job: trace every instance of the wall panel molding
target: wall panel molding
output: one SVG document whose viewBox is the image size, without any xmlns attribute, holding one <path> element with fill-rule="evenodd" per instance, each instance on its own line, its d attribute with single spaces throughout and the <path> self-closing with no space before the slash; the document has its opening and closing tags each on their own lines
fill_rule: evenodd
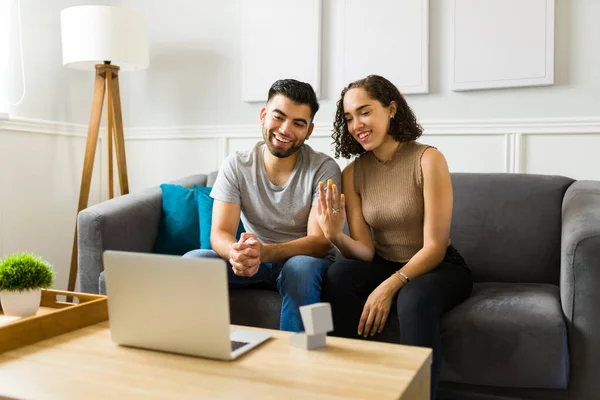
<svg viewBox="0 0 600 400">
<path fill-rule="evenodd" d="M 57 121 L 53 121 L 16 117 L 10 117 L 10 119 L 5 121 L 0 121 L 0 130 L 23 132 L 34 134 L 44 134 L 66 136 L 70 136 L 87 137 L 87 125 L 81 124 L 69 123 Z"/>
<path fill-rule="evenodd" d="M 455 91 L 529 86 L 552 85 L 554 81 L 554 50 L 555 0 L 489 0 L 484 2 L 477 0 L 453 0 L 452 61 L 451 89 Z"/>
<path fill-rule="evenodd" d="M 349 82 L 373 74 L 384 76 L 397 85 L 399 90 L 405 94 L 429 93 L 429 0 L 379 0 L 376 7 L 365 7 L 364 2 L 360 0 L 345 0 L 343 6 L 343 19 L 344 33 L 341 45 L 344 55 L 343 82 Z M 371 23 L 365 26 L 365 21 L 379 21 L 375 24 Z M 390 27 L 394 33 L 390 35 Z"/>
<path fill-rule="evenodd" d="M 248 102 L 264 101 L 265 90 L 276 80 L 287 77 L 310 83 L 319 98 L 321 91 L 321 52 L 322 30 L 321 26 L 322 12 L 321 0 L 286 1 L 272 0 L 242 0 L 241 27 L 242 91 L 242 100 Z M 291 27 L 295 20 L 299 26 Z M 283 52 L 276 57 L 275 52 Z"/>
<path fill-rule="evenodd" d="M 473 146 L 483 145 L 483 151 L 488 151 L 496 166 L 484 170 L 511 173 L 528 173 L 534 167 L 537 172 L 543 171 L 542 147 L 553 137 L 569 142 L 572 138 L 591 137 L 600 139 L 600 117 L 568 118 L 445 120 L 422 120 L 421 124 L 425 131 L 422 141 L 438 146 L 438 142 L 444 145 L 441 149 L 447 156 L 451 167 L 454 160 L 469 156 Z M 131 127 L 125 129 L 125 141 L 139 154 L 145 146 L 144 142 L 163 141 L 194 141 L 211 139 L 216 145 L 207 151 L 217 155 L 216 159 L 221 160 L 235 148 L 261 138 L 261 127 L 257 124 L 245 124 L 243 125 L 213 125 L 158 127 Z M 87 126 L 83 124 L 76 124 L 20 118 L 13 118 L 8 121 L 0 121 L 0 136 L 3 130 L 36 134 L 67 136 L 85 138 L 87 134 Z M 316 124 L 310 142 L 321 151 L 327 151 L 332 128 L 329 123 Z M 103 144 L 99 143 L 99 171 L 104 174 L 105 165 Z M 472 169 L 476 171 L 483 167 L 481 158 L 475 160 Z M 582 160 L 582 168 L 589 169 L 591 160 Z M 107 129 L 101 126 L 100 139 L 101 143 Z M 548 171 L 554 171 L 553 161 L 548 160 Z M 462 161 L 455 165 L 464 166 L 466 162 Z M 339 160 L 341 166 L 347 163 L 343 160 Z M 527 158 L 535 155 L 535 161 Z M 220 163 L 215 163 L 214 168 L 218 168 Z M 577 167 L 571 166 L 569 172 Z M 502 165 L 498 165 L 501 159 Z"/>
<path fill-rule="evenodd" d="M 600 117 L 569 117 L 562 118 L 508 119 L 449 119 L 439 120 L 433 119 L 420 121 L 426 135 L 455 135 L 516 134 L 531 135 L 540 134 L 545 135 L 594 134 L 600 134 Z M 159 140 L 209 138 L 246 138 L 259 137 L 261 133 L 260 124 L 244 124 L 242 125 L 205 125 L 161 127 L 125 127 L 125 140 Z M 12 117 L 7 121 L 0 121 L 0 131 L 17 131 L 38 134 L 87 137 L 87 125 L 16 117 Z M 319 137 L 331 136 L 331 124 L 317 123 L 312 136 Z M 106 126 L 100 126 L 100 138 L 106 130 Z"/>
</svg>

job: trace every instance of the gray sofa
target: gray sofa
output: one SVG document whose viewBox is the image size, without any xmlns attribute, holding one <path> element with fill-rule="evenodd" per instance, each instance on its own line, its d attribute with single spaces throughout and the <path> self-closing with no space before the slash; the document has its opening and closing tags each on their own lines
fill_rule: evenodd
<svg viewBox="0 0 600 400">
<path fill-rule="evenodd" d="M 565 177 L 515 174 L 453 174 L 454 200 L 452 240 L 472 269 L 476 283 L 471 298 L 446 314 L 443 320 L 444 367 L 439 399 L 572 399 L 591 400 L 600 398 L 600 253 L 600 182 L 573 180 Z M 78 217 L 79 275 L 81 291 L 93 293 L 104 293 L 102 252 L 107 249 L 151 252 L 156 238 L 161 214 L 161 189 L 156 187 L 97 204 L 81 212 Z M 231 323 L 278 329 L 281 300 L 278 293 L 261 288 L 230 292 Z M 195 175 L 175 182 L 189 187 L 194 184 L 211 186 L 216 176 L 214 172 L 208 175 Z M 398 337 L 396 318 L 391 316 L 385 330 L 373 339 L 394 342 Z"/>
</svg>

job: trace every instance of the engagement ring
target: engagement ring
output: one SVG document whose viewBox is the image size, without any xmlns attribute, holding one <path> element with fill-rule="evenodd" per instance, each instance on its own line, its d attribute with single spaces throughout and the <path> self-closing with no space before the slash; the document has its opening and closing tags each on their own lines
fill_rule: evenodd
<svg viewBox="0 0 600 400">
<path fill-rule="evenodd" d="M 339 211 L 339 209 L 332 209 L 332 213 L 335 214 L 337 214 Z"/>
</svg>

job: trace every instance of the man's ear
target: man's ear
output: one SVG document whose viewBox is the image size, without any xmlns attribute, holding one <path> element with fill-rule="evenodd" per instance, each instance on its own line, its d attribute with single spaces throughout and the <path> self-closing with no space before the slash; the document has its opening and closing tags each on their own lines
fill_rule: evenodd
<svg viewBox="0 0 600 400">
<path fill-rule="evenodd" d="M 305 138 L 305 140 L 308 140 L 312 133 L 314 128 L 314 124 L 312 121 L 309 126 L 307 134 Z"/>
<path fill-rule="evenodd" d="M 267 111 L 266 107 L 262 107 L 260 111 L 259 116 L 261 124 L 264 124 L 267 112 Z"/>
</svg>

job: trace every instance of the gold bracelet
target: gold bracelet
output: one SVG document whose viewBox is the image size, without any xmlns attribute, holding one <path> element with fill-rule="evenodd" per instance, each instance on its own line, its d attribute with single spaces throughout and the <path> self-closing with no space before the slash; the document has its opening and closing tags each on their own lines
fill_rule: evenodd
<svg viewBox="0 0 600 400">
<path fill-rule="evenodd" d="M 393 275 L 404 284 L 404 285 L 408 283 L 408 282 L 403 279 L 398 273 L 400 271 L 398 271 L 393 274 Z"/>
<path fill-rule="evenodd" d="M 406 281 L 406 283 L 410 282 L 410 280 L 407 275 L 406 276 L 403 272 L 399 270 L 399 271 L 396 272 L 403 277 Z"/>
</svg>

